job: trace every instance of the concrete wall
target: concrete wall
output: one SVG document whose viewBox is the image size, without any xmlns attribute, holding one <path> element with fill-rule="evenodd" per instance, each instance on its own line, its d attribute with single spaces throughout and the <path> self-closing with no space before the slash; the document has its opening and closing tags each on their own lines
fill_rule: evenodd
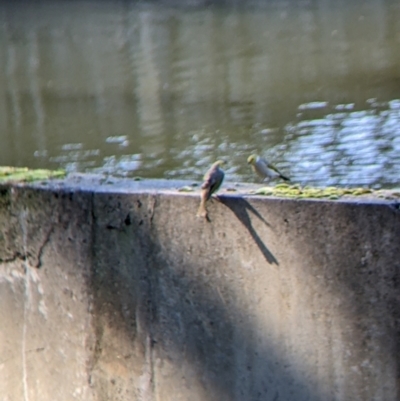
<svg viewBox="0 0 400 401">
<path fill-rule="evenodd" d="M 199 195 L 181 193 L 165 188 L 169 183 L 99 183 L 93 176 L 46 185 L 3 187 L 0 196 L 0 401 L 51 401 L 58 400 L 229 401 L 378 400 L 393 401 L 399 399 L 400 269 L 399 245 L 400 215 L 396 208 L 386 201 L 341 202 L 283 200 L 228 194 L 210 203 L 210 223 L 195 217 Z"/>
</svg>

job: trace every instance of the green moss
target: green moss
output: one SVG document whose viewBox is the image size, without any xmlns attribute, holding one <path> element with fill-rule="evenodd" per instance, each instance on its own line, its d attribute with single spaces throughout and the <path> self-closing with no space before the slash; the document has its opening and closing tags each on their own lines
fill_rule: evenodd
<svg viewBox="0 0 400 401">
<path fill-rule="evenodd" d="M 323 198 L 333 200 L 337 200 L 344 196 L 360 196 L 374 193 L 373 189 L 365 188 L 339 188 L 333 187 L 319 188 L 307 186 L 302 187 L 298 184 L 290 185 L 283 183 L 273 187 L 264 187 L 260 188 L 253 193 L 260 195 L 272 196 L 290 198 L 302 199 L 309 198 L 319 199 Z"/>
<path fill-rule="evenodd" d="M 41 180 L 47 180 L 51 178 L 60 178 L 65 177 L 66 173 L 64 170 L 49 170 L 41 169 L 31 170 L 27 168 L 10 167 L 6 166 L 4 167 L 0 167 L 0 183 L 15 182 L 31 182 Z"/>
</svg>

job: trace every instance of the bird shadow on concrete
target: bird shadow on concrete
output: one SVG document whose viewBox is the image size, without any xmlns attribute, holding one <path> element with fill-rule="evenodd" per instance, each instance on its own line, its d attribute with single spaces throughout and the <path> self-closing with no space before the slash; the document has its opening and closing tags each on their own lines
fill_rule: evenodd
<svg viewBox="0 0 400 401">
<path fill-rule="evenodd" d="M 270 264 L 280 265 L 279 263 L 275 256 L 274 256 L 264 243 L 252 225 L 250 217 L 250 213 L 254 215 L 268 227 L 271 228 L 271 226 L 255 208 L 246 200 L 240 197 L 218 197 L 218 200 L 232 211 L 238 219 L 246 228 L 253 239 L 266 260 Z"/>
</svg>

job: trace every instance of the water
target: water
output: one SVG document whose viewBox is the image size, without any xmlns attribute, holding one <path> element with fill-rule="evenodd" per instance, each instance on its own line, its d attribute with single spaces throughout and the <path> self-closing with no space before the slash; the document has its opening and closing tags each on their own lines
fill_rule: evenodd
<svg viewBox="0 0 400 401">
<path fill-rule="evenodd" d="M 0 10 L 0 164 L 32 167 L 65 168 L 69 171 L 105 172 L 118 175 L 129 176 L 199 179 L 212 161 L 221 158 L 229 160 L 228 176 L 230 180 L 257 181 L 246 163 L 247 155 L 256 152 L 268 157 L 294 181 L 314 185 L 366 185 L 389 188 L 399 186 L 400 146 L 400 3 L 396 0 L 341 1 L 333 0 L 309 0 L 255 1 L 223 1 L 216 3 L 199 0 L 157 2 L 101 1 L 59 1 L 49 2 L 1 2 Z"/>
</svg>

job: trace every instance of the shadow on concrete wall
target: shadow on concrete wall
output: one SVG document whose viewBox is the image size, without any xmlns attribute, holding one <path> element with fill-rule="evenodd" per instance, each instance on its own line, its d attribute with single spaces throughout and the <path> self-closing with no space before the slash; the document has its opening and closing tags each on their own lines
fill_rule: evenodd
<svg viewBox="0 0 400 401">
<path fill-rule="evenodd" d="M 177 202 L 167 201 L 160 205 L 150 196 L 115 197 L 97 196 L 94 202 L 94 259 L 96 263 L 91 283 L 94 294 L 94 323 L 97 335 L 93 371 L 101 388 L 112 388 L 116 381 L 121 388 L 128 386 L 128 378 L 114 377 L 110 384 L 110 375 L 105 373 L 106 348 L 110 344 L 116 344 L 126 337 L 132 349 L 141 348 L 141 359 L 129 352 L 122 358 L 131 372 L 141 370 L 141 379 L 137 385 L 140 397 L 148 399 L 238 400 L 328 400 L 313 387 L 313 380 L 306 382 L 300 366 L 281 354 L 283 345 L 276 333 L 254 327 L 254 311 L 248 308 L 250 302 L 240 296 L 240 286 L 247 287 L 241 280 L 240 262 L 235 263 L 235 246 L 228 232 L 224 237 L 212 226 L 221 222 L 217 217 L 212 224 L 192 220 L 190 209 L 196 210 L 197 202 L 185 200 L 186 206 L 185 214 Z M 228 224 L 228 218 L 240 233 L 243 225 L 262 254 L 256 259 L 262 264 L 279 264 L 252 226 L 248 213 L 253 213 L 264 225 L 270 226 L 259 212 L 245 200 L 223 200 L 219 208 L 227 206 L 238 220 L 225 213 L 224 221 Z M 192 223 L 197 225 L 193 232 L 185 232 Z"/>
<path fill-rule="evenodd" d="M 199 200 L 191 195 L 76 193 L 72 191 L 62 194 L 21 188 L 5 193 L 1 215 L 3 239 L 0 245 L 3 261 L 26 259 L 47 286 L 38 299 L 45 293 L 55 315 L 61 309 L 65 316 L 59 322 L 77 342 L 69 351 L 74 359 L 76 348 L 81 347 L 77 367 L 85 359 L 90 385 L 99 400 L 127 399 L 140 400 L 257 400 L 318 401 L 377 400 L 394 401 L 398 399 L 398 359 L 400 323 L 400 263 L 398 243 L 400 237 L 399 210 L 387 204 L 250 199 L 223 196 L 220 202 L 210 202 L 211 223 L 195 218 Z M 44 346 L 54 332 L 54 321 L 48 320 L 47 329 L 32 331 L 32 348 Z M 45 363 L 57 357 L 65 339 L 61 336 L 46 352 Z M 83 328 L 70 327 L 69 309 L 82 312 Z M 93 326 L 94 336 L 85 333 L 87 320 Z M 86 348 L 82 346 L 81 338 L 86 338 Z M 88 299 L 92 303 L 86 311 Z"/>
<path fill-rule="evenodd" d="M 210 204 L 211 224 L 195 217 L 199 199 L 189 195 L 74 193 L 59 194 L 46 190 L 39 192 L 21 189 L 5 194 L 2 218 L 4 239 L 0 245 L 3 258 L 27 258 L 38 272 L 51 281 L 44 294 L 56 298 L 55 309 L 86 308 L 87 298 L 92 302 L 82 320 L 91 322 L 95 339 L 88 338 L 83 358 L 92 354 L 87 366 L 90 387 L 94 389 L 98 400 L 128 399 L 139 400 L 255 400 L 316 401 L 377 400 L 394 401 L 398 399 L 398 359 L 400 323 L 400 263 L 398 243 L 400 236 L 399 211 L 387 204 L 267 200 L 226 197 Z M 87 283 L 88 297 L 66 300 L 53 292 L 67 288 L 80 292 L 79 285 L 66 283 L 86 277 L 88 269 Z M 50 346 L 46 355 L 53 359 L 57 353 Z M 70 328 L 72 338 L 82 338 Z M 42 346 L 48 338 L 44 335 L 38 344 Z"/>
<path fill-rule="evenodd" d="M 256 244 L 268 263 L 273 264 L 279 265 L 277 260 L 264 243 L 260 237 L 257 232 L 253 227 L 249 214 L 250 213 L 257 217 L 261 221 L 267 226 L 271 227 L 270 225 L 254 207 L 250 205 L 248 201 L 242 198 L 226 198 L 222 197 L 220 199 L 223 204 L 229 208 L 248 231 Z"/>
</svg>

